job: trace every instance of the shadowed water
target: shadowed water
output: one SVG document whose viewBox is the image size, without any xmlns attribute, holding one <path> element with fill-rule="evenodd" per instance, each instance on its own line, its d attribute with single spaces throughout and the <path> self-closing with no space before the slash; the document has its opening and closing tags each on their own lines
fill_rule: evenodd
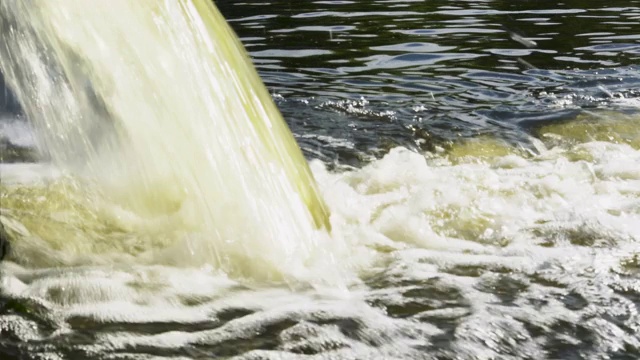
<svg viewBox="0 0 640 360">
<path fill-rule="evenodd" d="M 197 359 L 220 358 L 257 359 L 638 359 L 640 349 L 640 1 L 402 1 L 216 1 L 250 53 L 261 75 L 309 160 L 326 201 L 332 212 L 333 237 L 351 250 L 339 260 L 353 265 L 354 278 L 347 293 L 301 285 L 297 289 L 230 278 L 214 269 L 108 265 L 34 270 L 6 262 L 0 306 L 0 359 Z M 0 146 L 5 162 L 25 162 L 35 157 L 28 128 L 9 94 L 0 96 L 6 118 L 0 121 Z M 17 163 L 3 170 L 3 181 L 28 181 L 44 170 Z M 28 196 L 6 189 L 2 206 Z"/>
</svg>

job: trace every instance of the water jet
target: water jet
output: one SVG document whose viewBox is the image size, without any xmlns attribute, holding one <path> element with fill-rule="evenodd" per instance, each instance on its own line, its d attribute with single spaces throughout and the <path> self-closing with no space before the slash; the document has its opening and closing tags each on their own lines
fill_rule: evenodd
<svg viewBox="0 0 640 360">
<path fill-rule="evenodd" d="M 184 258 L 177 263 L 212 263 L 231 272 L 281 274 L 288 268 L 304 268 L 320 250 L 321 233 L 330 230 L 329 215 L 303 155 L 237 37 L 210 0 L 183 0 L 171 2 L 133 2 L 126 0 L 93 3 L 64 0 L 54 4 L 50 2 L 14 1 L 0 4 L 1 39 L 0 68 L 34 127 L 40 149 L 66 177 L 59 187 L 48 185 L 11 194 L 26 213 L 34 210 L 34 193 L 46 198 L 49 215 L 59 217 L 36 233 L 54 248 L 83 255 L 115 250 L 137 255 L 178 245 Z M 66 230 L 50 228 L 65 222 Z M 22 248 L 16 247 L 18 259 Z"/>
</svg>

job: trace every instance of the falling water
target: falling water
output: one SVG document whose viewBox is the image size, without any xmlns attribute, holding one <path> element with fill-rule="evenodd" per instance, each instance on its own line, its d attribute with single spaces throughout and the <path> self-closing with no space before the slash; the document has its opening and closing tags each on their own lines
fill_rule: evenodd
<svg viewBox="0 0 640 360">
<path fill-rule="evenodd" d="M 17 257 L 32 265 L 77 262 L 79 257 L 125 253 L 146 261 L 188 265 L 210 264 L 236 274 L 271 278 L 302 277 L 329 240 L 321 229 L 329 227 L 327 213 L 305 160 L 242 47 L 214 5 L 204 0 L 156 1 L 11 1 L 0 4 L 1 38 L 0 65 L 35 128 L 41 150 L 67 179 L 57 188 L 49 185 L 43 211 L 59 213 L 67 223 L 75 216 L 80 216 L 70 229 L 54 231 L 41 224 L 32 229 L 53 253 L 28 256 L 27 245 L 15 244 Z"/>
<path fill-rule="evenodd" d="M 640 354 L 640 104 L 639 40 L 640 0 L 614 0 L 599 4 L 571 0 L 560 3 L 517 1 L 412 0 L 216 2 L 242 40 L 306 155 L 331 218 L 318 203 L 307 169 L 274 107 L 223 21 L 203 1 L 0 0 L 0 64 L 27 115 L 0 113 L 0 145 L 16 153 L 0 153 L 0 222 L 13 241 L 14 252 L 0 264 L 0 359 L 316 359 L 638 359 Z M 40 159 L 33 163 L 33 146 L 40 146 Z"/>
</svg>

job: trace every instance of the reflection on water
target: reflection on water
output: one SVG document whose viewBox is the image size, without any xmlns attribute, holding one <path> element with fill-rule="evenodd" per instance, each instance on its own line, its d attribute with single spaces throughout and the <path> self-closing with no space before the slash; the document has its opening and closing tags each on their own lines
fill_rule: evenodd
<svg viewBox="0 0 640 360">
<path fill-rule="evenodd" d="M 633 359 L 640 357 L 640 71 L 640 1 L 437 1 L 386 0 L 372 1 L 287 1 L 253 2 L 222 0 L 216 2 L 254 57 L 254 62 L 308 157 L 332 214 L 333 240 L 347 245 L 348 253 L 336 255 L 356 273 L 347 294 L 330 288 L 284 288 L 234 279 L 213 269 L 179 269 L 164 265 L 106 265 L 33 270 L 11 263 L 4 263 L 0 304 L 0 354 L 9 359 L 147 359 L 151 358 L 326 359 Z M 32 188 L 35 198 L 45 202 L 61 180 L 39 165 L 2 164 L 4 182 L 42 182 Z M 33 146 L 22 119 L 0 120 L 0 131 L 8 143 Z M 45 214 L 42 206 L 31 212 L 54 225 L 62 213 Z M 86 236 L 102 224 L 86 223 L 73 236 Z M 29 194 L 11 201 L 33 201 Z M 29 231 L 12 222 L 12 231 Z M 1 196 L 17 193 L 2 189 Z"/>
<path fill-rule="evenodd" d="M 217 2 L 251 53 L 268 87 L 280 96 L 282 110 L 296 133 L 308 135 L 298 140 L 307 148 L 307 156 L 357 165 L 371 154 L 382 154 L 392 146 L 425 147 L 424 135 L 429 134 L 428 142 L 487 133 L 518 143 L 527 142 L 526 134 L 536 122 L 575 117 L 576 109 L 618 106 L 624 98 L 637 98 L 640 81 L 640 38 L 638 34 L 639 1 L 613 1 L 605 3 L 526 1 L 324 1 L 302 2 L 279 1 L 264 3 L 225 1 Z M 337 152 L 327 141 L 312 138 L 310 134 L 352 143 L 352 149 L 341 148 Z M 345 99 L 358 102 L 362 96 L 369 102 L 364 106 L 344 103 Z"/>
</svg>

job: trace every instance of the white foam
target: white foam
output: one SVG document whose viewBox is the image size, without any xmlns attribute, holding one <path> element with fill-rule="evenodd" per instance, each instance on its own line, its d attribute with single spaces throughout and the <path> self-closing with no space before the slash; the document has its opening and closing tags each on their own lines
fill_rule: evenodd
<svg viewBox="0 0 640 360">
<path fill-rule="evenodd" d="M 212 268 L 177 268 L 169 266 L 93 267 L 53 270 L 31 270 L 4 263 L 3 280 L 13 295 L 42 298 L 68 319 L 83 317 L 99 322 L 200 324 L 214 321 L 227 312 L 241 311 L 234 319 L 222 321 L 215 329 L 193 331 L 169 330 L 154 335 L 118 331 L 99 335 L 92 352 L 119 351 L 141 346 L 162 349 L 219 345 L 261 335 L 270 326 L 293 321 L 297 324 L 280 329 L 280 347 L 271 351 L 258 350 L 246 352 L 242 358 L 286 358 L 303 347 L 320 351 L 313 359 L 348 358 L 402 358 L 419 356 L 418 346 L 429 346 L 429 339 L 443 332 L 431 322 L 459 320 L 451 346 L 457 354 L 496 356 L 509 349 L 519 355 L 544 354 L 543 345 L 521 325 L 529 322 L 553 335 L 552 327 L 559 322 L 584 325 L 597 340 L 601 350 L 638 345 L 638 340 L 621 326 L 603 324 L 597 319 L 584 322 L 590 311 L 624 315 L 627 328 L 640 328 L 640 317 L 633 303 L 609 289 L 609 285 L 638 290 L 637 285 L 614 274 L 626 272 L 621 264 L 640 249 L 640 152 L 624 144 L 590 142 L 567 148 L 555 148 L 529 158 L 513 154 L 491 158 L 470 158 L 452 163 L 442 156 L 426 157 L 400 147 L 362 169 L 338 173 L 327 171 L 320 162 L 311 164 L 332 214 L 332 240 L 347 247 L 332 254 L 361 280 L 351 282 L 349 293 L 325 291 L 301 286 L 292 289 L 232 279 Z M 569 310 L 562 297 L 577 293 L 588 304 L 578 310 Z M 513 291 L 515 306 L 500 306 L 502 290 L 511 286 L 522 289 Z M 335 319 L 351 319 L 359 330 L 347 337 Z M 428 292 L 415 299 L 407 294 L 418 291 L 442 292 L 445 300 L 432 299 Z M 384 309 L 394 306 L 407 312 L 406 318 L 391 316 Z M 534 299 L 546 299 L 540 309 L 531 305 Z M 412 301 L 426 305 L 412 309 Z M 521 344 L 512 349 L 514 338 Z M 565 341 L 581 341 L 570 336 Z"/>
</svg>

